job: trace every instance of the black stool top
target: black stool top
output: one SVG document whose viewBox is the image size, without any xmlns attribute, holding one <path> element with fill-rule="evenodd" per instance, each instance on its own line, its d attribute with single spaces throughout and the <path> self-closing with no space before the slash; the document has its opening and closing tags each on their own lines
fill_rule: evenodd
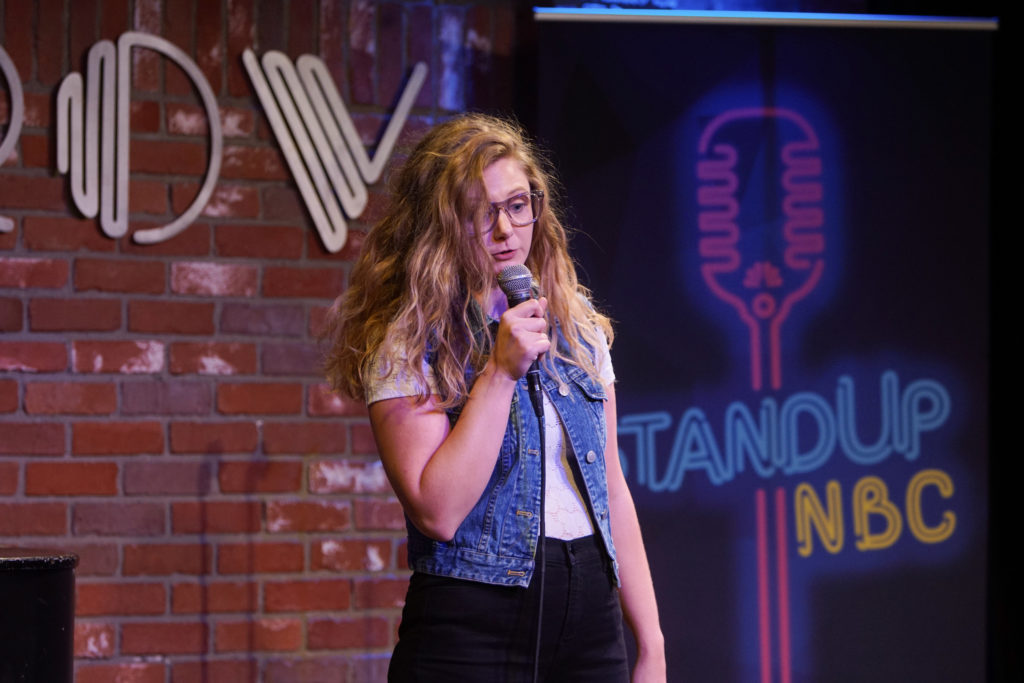
<svg viewBox="0 0 1024 683">
<path fill-rule="evenodd" d="M 69 552 L 49 549 L 6 547 L 0 546 L 0 571 L 31 571 L 73 569 L 78 565 L 78 556 Z"/>
</svg>

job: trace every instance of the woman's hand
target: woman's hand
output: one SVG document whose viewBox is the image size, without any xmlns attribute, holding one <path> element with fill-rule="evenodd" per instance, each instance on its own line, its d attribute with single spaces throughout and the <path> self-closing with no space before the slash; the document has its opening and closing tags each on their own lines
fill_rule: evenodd
<svg viewBox="0 0 1024 683">
<path fill-rule="evenodd" d="M 525 301 L 505 311 L 501 317 L 492 358 L 495 368 L 515 380 L 525 375 L 531 364 L 542 354 L 547 352 L 551 345 L 547 332 L 548 323 L 545 317 L 547 304 L 547 298 L 543 298 Z"/>
</svg>

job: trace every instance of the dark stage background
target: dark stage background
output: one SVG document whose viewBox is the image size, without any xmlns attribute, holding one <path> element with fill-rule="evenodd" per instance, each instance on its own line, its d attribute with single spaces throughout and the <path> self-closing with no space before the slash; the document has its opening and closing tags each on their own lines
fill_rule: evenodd
<svg viewBox="0 0 1024 683">
<path fill-rule="evenodd" d="M 588 283 L 618 325 L 615 347 L 621 454 L 641 517 L 661 605 L 672 680 L 759 681 L 968 681 L 985 677 L 988 522 L 988 415 L 991 32 L 981 31 L 540 22 L 539 130 L 564 180 L 577 233 L 572 244 Z"/>
</svg>

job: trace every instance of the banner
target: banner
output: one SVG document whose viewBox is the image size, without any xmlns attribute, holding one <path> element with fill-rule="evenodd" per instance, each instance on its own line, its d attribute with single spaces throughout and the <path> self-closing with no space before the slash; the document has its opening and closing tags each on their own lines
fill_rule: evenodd
<svg viewBox="0 0 1024 683">
<path fill-rule="evenodd" d="M 991 34 L 986 31 L 568 22 L 540 23 L 539 133 L 564 181 L 575 255 L 596 299 L 614 318 L 620 455 L 640 513 L 666 634 L 671 681 L 890 681 L 981 680 L 985 670 L 985 585 L 987 551 L 990 99 Z"/>
</svg>

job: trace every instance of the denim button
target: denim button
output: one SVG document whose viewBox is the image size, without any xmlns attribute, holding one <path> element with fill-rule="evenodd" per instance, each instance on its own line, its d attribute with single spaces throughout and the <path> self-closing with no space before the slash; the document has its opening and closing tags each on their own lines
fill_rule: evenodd
<svg viewBox="0 0 1024 683">
<path fill-rule="evenodd" d="M 568 385 L 563 384 L 559 386 L 558 391 L 559 394 L 564 397 L 569 395 L 570 391 Z"/>
<path fill-rule="evenodd" d="M 592 450 L 587 452 L 585 458 L 587 463 L 591 464 L 595 462 L 597 458 L 596 453 Z"/>
</svg>

